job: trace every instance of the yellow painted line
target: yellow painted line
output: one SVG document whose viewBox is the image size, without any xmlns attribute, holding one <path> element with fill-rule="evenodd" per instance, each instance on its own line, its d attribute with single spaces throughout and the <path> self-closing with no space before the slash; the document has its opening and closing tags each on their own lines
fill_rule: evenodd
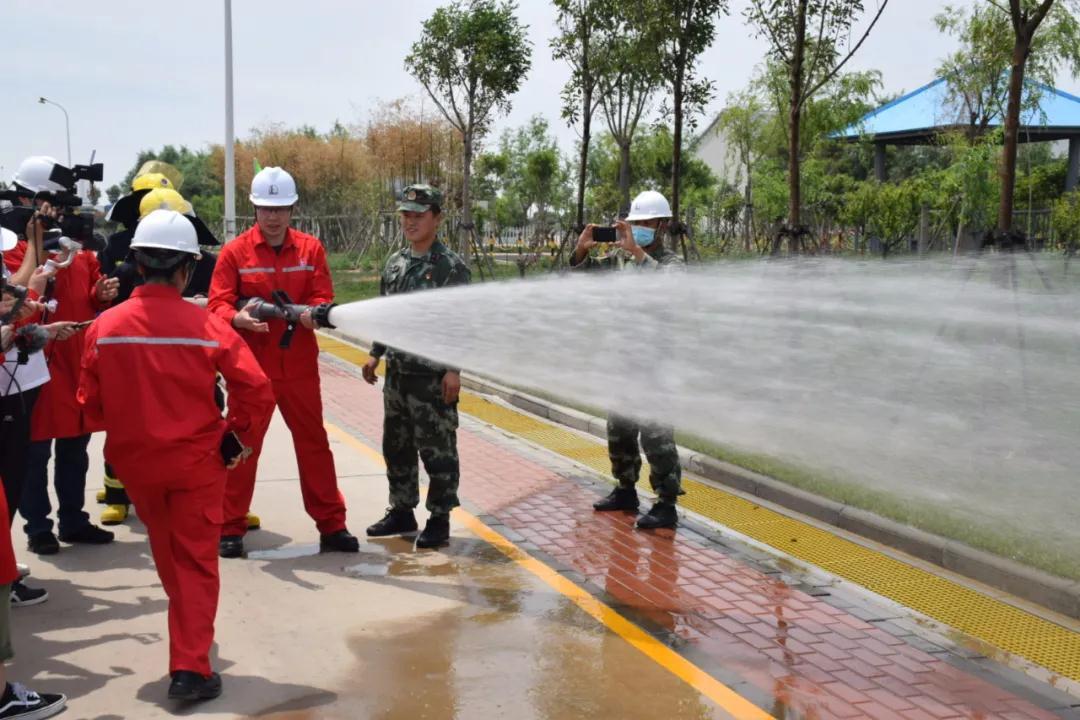
<svg viewBox="0 0 1080 720">
<path fill-rule="evenodd" d="M 679 500 L 683 506 L 781 552 L 818 567 L 927 616 L 975 640 L 1012 655 L 1022 657 L 1065 678 L 1080 682 L 1080 634 L 1074 631 L 941 576 L 853 542 L 710 485 L 687 473 L 682 481 L 687 494 Z M 607 478 L 610 468 L 606 448 L 600 442 L 489 400 L 479 395 L 462 391 L 460 411 L 588 467 Z M 369 355 L 353 345 L 320 335 L 320 348 L 350 363 L 363 364 Z"/>
<path fill-rule="evenodd" d="M 463 508 L 455 510 L 455 517 L 474 534 L 489 543 L 518 565 L 573 602 L 586 613 L 662 667 L 713 701 L 723 710 L 739 720 L 763 720 L 773 717 L 647 633 L 579 586 L 524 551 Z M 329 433 L 381 466 L 385 467 L 382 455 L 336 425 L 323 421 Z"/>
</svg>

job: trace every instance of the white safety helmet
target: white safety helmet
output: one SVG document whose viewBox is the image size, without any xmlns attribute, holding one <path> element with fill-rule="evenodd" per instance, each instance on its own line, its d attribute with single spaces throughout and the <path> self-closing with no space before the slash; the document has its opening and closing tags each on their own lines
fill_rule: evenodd
<svg viewBox="0 0 1080 720">
<path fill-rule="evenodd" d="M 256 206 L 273 207 L 286 207 L 294 205 L 299 201 L 295 181 L 289 173 L 278 167 L 266 167 L 254 176 L 252 183 L 250 198 L 251 203 Z"/>
<path fill-rule="evenodd" d="M 31 156 L 22 161 L 13 179 L 16 184 L 33 193 L 50 192 L 65 192 L 65 187 L 49 179 L 54 167 L 59 164 L 55 159 L 47 156 Z"/>
<path fill-rule="evenodd" d="M 672 216 L 670 205 L 666 199 L 660 192 L 649 190 L 638 194 L 632 202 L 628 216 L 624 219 L 628 222 L 655 219 L 660 218 L 669 220 Z"/>
<path fill-rule="evenodd" d="M 173 210 L 159 209 L 150 213 L 140 220 L 137 226 L 130 246 L 132 250 L 145 249 L 158 249 L 169 250 L 193 255 L 197 259 L 201 257 L 196 229 L 189 218 Z"/>
<path fill-rule="evenodd" d="M 16 246 L 18 239 L 17 234 L 5 228 L 0 228 L 0 252 L 4 252 L 12 250 Z"/>
</svg>

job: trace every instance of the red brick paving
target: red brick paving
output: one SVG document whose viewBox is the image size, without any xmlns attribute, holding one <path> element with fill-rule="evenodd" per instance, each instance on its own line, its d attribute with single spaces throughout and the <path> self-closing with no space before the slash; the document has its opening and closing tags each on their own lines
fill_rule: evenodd
<svg viewBox="0 0 1080 720">
<path fill-rule="evenodd" d="M 462 467 L 461 496 L 480 511 L 493 516 L 565 567 L 577 571 L 619 605 L 695 646 L 695 659 L 705 657 L 717 667 L 735 673 L 804 718 L 862 718 L 915 720 L 923 718 L 985 718 L 1048 719 L 1057 717 L 1027 700 L 970 675 L 841 610 L 772 578 L 714 548 L 667 531 L 650 534 L 635 531 L 629 515 L 592 513 L 595 494 L 547 468 L 463 428 L 458 436 Z M 356 375 L 332 363 L 322 363 L 323 399 L 328 413 L 366 436 L 377 448 L 381 437 L 382 407 L 381 390 L 367 386 Z"/>
</svg>

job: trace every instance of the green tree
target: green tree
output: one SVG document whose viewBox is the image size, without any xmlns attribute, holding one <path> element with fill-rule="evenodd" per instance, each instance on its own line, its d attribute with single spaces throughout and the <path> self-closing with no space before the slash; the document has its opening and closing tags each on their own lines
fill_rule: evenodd
<svg viewBox="0 0 1080 720">
<path fill-rule="evenodd" d="M 992 121 L 1003 116 L 1007 94 L 1007 77 L 1004 70 L 1011 48 L 1011 31 L 1000 10 L 989 5 L 977 5 L 970 11 L 958 6 L 947 5 L 934 19 L 940 31 L 956 36 L 960 43 L 960 48 L 946 57 L 938 68 L 938 74 L 946 80 L 949 90 L 948 103 L 958 122 L 967 126 L 966 134 L 970 143 L 974 143 L 977 137 L 985 132 Z"/>
<path fill-rule="evenodd" d="M 636 193 L 645 190 L 663 191 L 671 186 L 674 180 L 673 173 L 674 142 L 671 130 L 664 125 L 640 131 L 631 149 L 630 164 L 633 181 L 631 192 Z M 590 161 L 590 205 L 596 217 L 612 217 L 621 211 L 621 192 L 618 180 L 621 174 L 621 149 L 617 140 L 610 133 L 599 136 Z M 692 155 L 688 155 L 682 165 L 682 182 L 686 206 L 705 210 L 715 201 L 718 181 L 706 164 Z"/>
<path fill-rule="evenodd" d="M 1080 244 L 1080 190 L 1073 190 L 1065 194 L 1054 203 L 1051 216 L 1051 223 L 1054 231 L 1069 257 L 1075 255 L 1076 249 Z"/>
<path fill-rule="evenodd" d="M 114 184 L 106 189 L 106 195 L 110 204 L 115 203 L 120 198 L 123 193 L 119 185 Z"/>
<path fill-rule="evenodd" d="M 681 238 L 680 211 L 684 139 L 684 124 L 693 127 L 696 115 L 702 111 L 712 96 L 712 81 L 698 75 L 697 62 L 700 55 L 713 44 L 716 21 L 721 14 L 727 14 L 728 0 L 642 0 L 637 5 L 637 14 L 646 29 L 647 40 L 656 48 L 657 70 L 670 95 L 673 130 L 671 203 L 674 220 L 672 231 Z"/>
<path fill-rule="evenodd" d="M 744 250 L 749 251 L 751 246 L 751 232 L 753 221 L 753 169 L 756 159 L 757 142 L 763 131 L 767 119 L 758 93 L 751 88 L 729 96 L 727 106 L 720 115 L 717 131 L 725 134 L 730 144 L 730 151 L 740 165 L 740 180 L 743 185 L 743 222 L 742 233 Z"/>
<path fill-rule="evenodd" d="M 1041 53 L 1042 62 L 1052 65 L 1059 61 L 1067 62 L 1073 76 L 1080 74 L 1080 26 L 1074 14 L 1080 3 L 1061 0 L 1055 6 L 1055 0 L 1009 0 L 1008 16 L 1013 32 L 1013 45 L 1011 53 L 1007 103 L 1004 122 L 1004 153 L 1001 165 L 1001 191 L 998 212 L 997 230 L 1000 235 L 1010 235 L 1012 228 L 1019 128 L 1025 73 L 1029 57 L 1036 45 L 1037 34 L 1046 41 Z M 1044 24 L 1053 9 L 1053 16 Z"/>
<path fill-rule="evenodd" d="M 601 10 L 610 4 L 604 0 L 553 0 L 557 11 L 557 26 L 560 34 L 550 42 L 554 59 L 567 61 L 571 68 L 571 75 L 562 92 L 562 117 L 572 124 L 581 123 L 581 133 L 578 174 L 576 217 L 576 227 L 584 226 L 584 203 L 592 120 L 600 98 L 596 92 L 597 84 L 594 34 L 600 24 L 609 19 Z"/>
<path fill-rule="evenodd" d="M 566 166 L 547 122 L 542 116 L 536 115 L 524 126 L 512 131 L 503 132 L 499 152 L 486 163 L 489 168 L 501 170 L 499 196 L 513 208 L 510 220 L 512 224 L 524 224 L 532 218 L 542 230 L 551 224 L 551 213 L 564 193 L 567 180 Z"/>
<path fill-rule="evenodd" d="M 530 67 L 531 44 L 526 35 L 527 27 L 522 25 L 515 16 L 516 5 L 511 2 L 498 3 L 493 0 L 468 0 L 441 7 L 424 23 L 421 36 L 405 60 L 405 67 L 423 86 L 441 112 L 463 137 L 462 227 L 472 236 L 471 169 L 477 140 L 488 131 L 495 112 L 506 110 Z M 462 249 L 467 259 L 471 253 L 470 244 L 466 241 Z"/>
<path fill-rule="evenodd" d="M 787 90 L 785 99 L 788 142 L 788 205 L 787 224 L 777 236 L 773 250 L 778 253 L 783 237 L 788 237 L 791 252 L 799 252 L 801 239 L 808 231 L 801 222 L 800 145 L 802 137 L 801 125 L 808 102 L 837 75 L 863 44 L 888 4 L 888 0 L 879 0 L 878 8 L 867 28 L 861 33 L 852 34 L 852 28 L 864 10 L 862 0 L 752 0 L 745 11 L 746 18 L 768 42 L 770 57 L 786 70 Z"/>
</svg>

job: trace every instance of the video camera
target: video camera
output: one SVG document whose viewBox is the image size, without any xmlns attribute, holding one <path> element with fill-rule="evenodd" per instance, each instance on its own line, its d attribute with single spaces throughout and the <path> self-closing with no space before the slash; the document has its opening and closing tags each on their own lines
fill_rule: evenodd
<svg viewBox="0 0 1080 720">
<path fill-rule="evenodd" d="M 78 165 L 68 168 L 57 163 L 53 167 L 49 180 L 63 186 L 71 193 L 75 192 L 76 185 L 79 180 L 86 180 L 90 182 L 101 182 L 103 178 L 103 163 L 93 163 L 85 165 Z"/>
<path fill-rule="evenodd" d="M 277 318 L 286 322 L 286 330 L 279 343 L 279 348 L 286 349 L 290 347 L 293 334 L 303 313 L 310 310 L 316 327 L 334 329 L 329 317 L 331 309 L 337 306 L 333 303 L 324 303 L 314 306 L 310 305 L 294 304 L 284 290 L 275 290 L 272 294 L 272 301 L 267 301 L 262 298 L 241 298 L 236 305 L 237 310 L 247 308 L 252 317 L 262 322 Z"/>
<path fill-rule="evenodd" d="M 45 250 L 50 251 L 59 249 L 58 242 L 60 237 L 66 237 L 79 243 L 86 249 L 99 250 L 98 243 L 94 236 L 95 218 L 92 210 L 82 211 L 81 209 L 64 213 L 59 220 L 41 215 L 37 215 L 45 228 Z M 35 207 L 15 205 L 0 210 L 0 226 L 12 231 L 21 236 L 25 235 L 27 225 L 35 215 Z M 81 200 L 74 196 L 63 196 L 63 194 L 54 194 L 52 199 L 62 198 L 66 201 L 73 199 L 73 203 L 65 203 L 66 207 L 80 208 Z"/>
</svg>

